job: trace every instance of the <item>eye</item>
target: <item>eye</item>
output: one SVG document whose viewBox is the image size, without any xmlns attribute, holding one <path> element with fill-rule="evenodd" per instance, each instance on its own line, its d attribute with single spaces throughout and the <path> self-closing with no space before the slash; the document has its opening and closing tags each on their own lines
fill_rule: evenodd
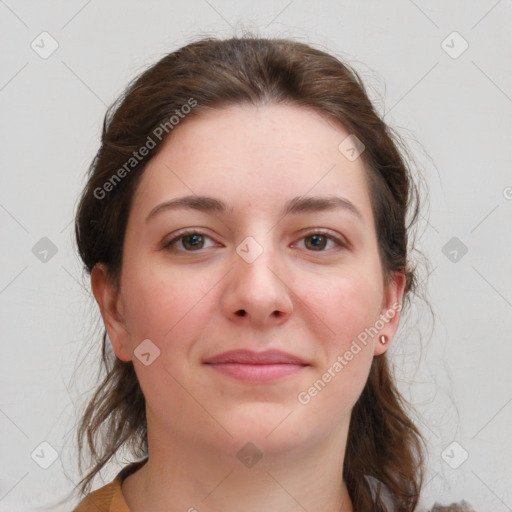
<svg viewBox="0 0 512 512">
<path fill-rule="evenodd" d="M 164 249 L 175 249 L 181 251 L 191 252 L 206 248 L 215 245 L 210 237 L 201 232 L 195 230 L 180 233 L 169 241 L 164 243 Z M 208 240 L 213 243 L 208 245 Z"/>
<path fill-rule="evenodd" d="M 305 248 L 312 251 L 321 252 L 325 252 L 325 249 L 346 247 L 347 244 L 340 238 L 331 234 L 319 231 L 308 234 L 302 238 Z M 330 243 L 331 247 L 328 247 Z"/>
</svg>

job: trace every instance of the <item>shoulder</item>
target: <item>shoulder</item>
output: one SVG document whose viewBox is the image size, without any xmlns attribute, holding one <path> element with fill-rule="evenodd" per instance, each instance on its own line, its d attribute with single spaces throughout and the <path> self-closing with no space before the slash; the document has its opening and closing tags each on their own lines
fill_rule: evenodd
<svg viewBox="0 0 512 512">
<path fill-rule="evenodd" d="M 119 474 L 112 482 L 89 494 L 85 497 L 73 511 L 74 512 L 129 512 L 128 508 L 115 510 L 111 508 L 112 502 L 114 501 L 114 497 L 121 495 L 122 497 L 121 486 L 121 478 Z"/>
<path fill-rule="evenodd" d="M 113 481 L 97 490 L 87 495 L 77 506 L 72 512 L 130 512 L 123 495 L 122 490 L 122 483 L 125 478 L 141 467 L 147 462 L 147 458 L 131 464 L 122 469 Z"/>
</svg>

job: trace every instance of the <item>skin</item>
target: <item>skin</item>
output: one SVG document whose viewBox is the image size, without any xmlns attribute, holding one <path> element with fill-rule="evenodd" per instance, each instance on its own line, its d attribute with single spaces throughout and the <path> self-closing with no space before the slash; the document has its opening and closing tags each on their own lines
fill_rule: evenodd
<svg viewBox="0 0 512 512">
<path fill-rule="evenodd" d="M 106 266 L 99 264 L 92 271 L 92 287 L 117 357 L 133 363 L 146 400 L 150 461 L 123 482 L 122 490 L 131 511 L 259 511 L 263 510 L 298 511 L 353 510 L 342 476 L 342 470 L 351 411 L 366 382 L 372 359 L 388 350 L 399 323 L 398 312 L 383 327 L 324 388 L 305 405 L 298 402 L 298 393 L 308 390 L 366 328 L 373 326 L 380 316 L 402 300 L 405 276 L 396 273 L 386 282 L 379 256 L 364 159 L 348 160 L 337 148 L 349 133 L 318 114 L 303 107 L 282 104 L 257 106 L 237 105 L 203 113 L 178 125 L 148 166 L 134 197 L 126 231 L 120 288 L 109 285 Z M 244 383 L 202 364 L 207 357 L 238 348 L 260 351 L 277 348 L 300 357 L 309 364 L 297 373 L 269 383 Z M 361 217 L 346 208 L 281 215 L 282 206 L 293 197 L 304 196 L 340 196 L 353 203 Z M 188 195 L 210 196 L 226 202 L 233 211 L 224 213 L 185 208 L 163 210 L 146 221 L 156 204 Z M 195 228 L 206 235 L 194 251 L 180 239 L 168 248 L 162 247 L 184 228 Z M 145 338 L 157 346 L 161 354 L 147 367 L 133 353 Z M 235 251 L 248 236 L 257 241 L 264 251 L 250 264 Z M 263 456 L 252 468 L 245 467 L 235 454 L 250 441 Z M 320 236 L 320 251 L 310 242 L 320 228 L 343 240 L 343 246 Z M 390 340 L 385 346 L 377 340 L 382 333 Z"/>
</svg>

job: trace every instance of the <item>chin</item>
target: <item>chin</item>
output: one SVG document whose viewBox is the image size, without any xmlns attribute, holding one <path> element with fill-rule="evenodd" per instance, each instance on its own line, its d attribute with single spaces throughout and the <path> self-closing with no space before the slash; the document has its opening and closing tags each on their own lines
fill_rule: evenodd
<svg viewBox="0 0 512 512">
<path fill-rule="evenodd" d="M 236 411 L 232 410 L 226 418 L 225 426 L 233 437 L 231 440 L 237 449 L 248 443 L 252 443 L 264 453 L 276 453 L 292 449 L 308 441 L 312 434 L 308 436 L 308 430 L 304 428 L 304 424 L 298 414 L 302 411 L 295 406 L 286 407 L 278 403 L 252 403 L 240 405 Z"/>
</svg>

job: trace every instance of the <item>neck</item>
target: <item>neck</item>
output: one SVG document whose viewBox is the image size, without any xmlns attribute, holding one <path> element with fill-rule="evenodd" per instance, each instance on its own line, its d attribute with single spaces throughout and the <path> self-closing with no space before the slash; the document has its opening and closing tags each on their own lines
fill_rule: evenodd
<svg viewBox="0 0 512 512">
<path fill-rule="evenodd" d="M 236 456 L 237 450 L 230 448 L 234 440 L 225 443 L 225 450 L 216 450 L 197 442 L 186 442 L 169 439 L 169 434 L 160 435 L 157 429 L 148 429 L 149 460 L 143 467 L 123 482 L 123 493 L 131 512 L 141 512 L 146 509 L 155 512 L 218 512 L 276 510 L 283 512 L 318 512 L 328 510 L 342 512 L 353 512 L 352 505 L 342 474 L 347 430 L 337 437 L 311 446 L 291 449 L 284 453 L 269 449 L 260 441 L 262 457 L 256 462 L 258 449 L 248 447 Z M 243 446 L 243 442 L 234 444 Z"/>
</svg>

